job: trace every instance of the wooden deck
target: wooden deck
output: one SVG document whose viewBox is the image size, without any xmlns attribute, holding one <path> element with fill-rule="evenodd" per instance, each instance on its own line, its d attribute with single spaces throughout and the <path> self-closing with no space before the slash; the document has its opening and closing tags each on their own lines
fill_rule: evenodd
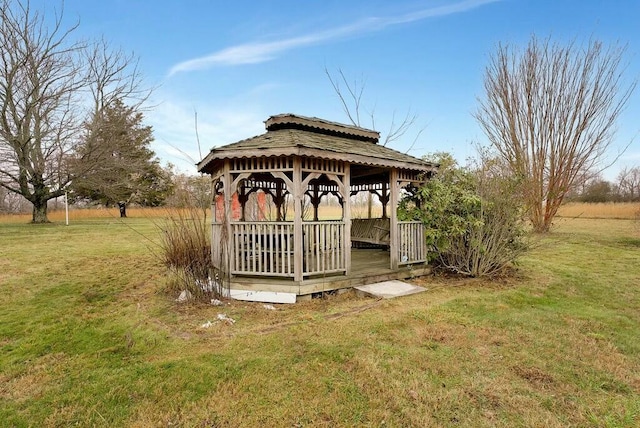
<svg viewBox="0 0 640 428">
<path fill-rule="evenodd" d="M 390 260 L 389 251 L 382 249 L 372 248 L 374 249 L 352 249 L 351 258 L 352 269 L 349 275 L 340 274 L 312 276 L 298 282 L 288 278 L 271 278 L 260 276 L 251 277 L 247 276 L 236 276 L 231 278 L 229 285 L 231 289 L 239 290 L 295 293 L 300 296 L 339 289 L 347 288 L 395 279 L 404 279 L 429 274 L 431 270 L 429 266 L 423 263 L 418 263 L 414 265 L 405 265 L 395 270 L 390 269 Z"/>
</svg>

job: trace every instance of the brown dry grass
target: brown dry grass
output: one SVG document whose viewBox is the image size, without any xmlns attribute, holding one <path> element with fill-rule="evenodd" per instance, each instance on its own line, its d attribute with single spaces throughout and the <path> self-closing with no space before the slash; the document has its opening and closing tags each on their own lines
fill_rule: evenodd
<svg viewBox="0 0 640 428">
<path fill-rule="evenodd" d="M 559 217 L 581 218 L 604 219 L 633 219 L 640 218 L 640 201 L 633 203 L 568 203 L 561 206 L 558 212 Z"/>
<path fill-rule="evenodd" d="M 399 299 L 374 300 L 349 293 L 266 310 L 262 304 L 228 300 L 223 308 L 199 303 L 180 305 L 162 292 L 161 265 L 139 237 L 155 233 L 152 220 L 133 218 L 127 221 L 81 220 L 68 227 L 3 224 L 0 230 L 0 265 L 6 275 L 0 278 L 0 349 L 0 425 L 14 426 L 299 426 L 412 426 L 547 427 L 584 426 L 637 427 L 640 415 L 640 305 L 640 241 L 633 237 L 633 221 L 565 219 L 522 260 L 520 276 L 493 282 L 452 277 L 429 277 L 419 280 L 429 291 Z M 202 323 L 215 320 L 219 312 L 236 320 L 235 324 L 217 322 L 205 329 Z"/>
<path fill-rule="evenodd" d="M 78 208 L 72 207 L 69 211 L 69 223 L 78 221 L 96 219 L 120 219 L 119 208 Z M 153 208 L 145 208 L 136 207 L 132 208 L 127 208 L 127 218 L 143 218 L 153 219 L 158 218 L 167 218 L 178 213 L 189 214 L 189 209 L 181 209 L 161 207 Z M 22 214 L 0 214 L 0 223 L 27 223 L 31 221 L 31 213 L 24 213 Z M 61 223 L 65 222 L 66 216 L 64 209 L 60 210 L 49 210 L 48 217 L 51 222 Z"/>
</svg>

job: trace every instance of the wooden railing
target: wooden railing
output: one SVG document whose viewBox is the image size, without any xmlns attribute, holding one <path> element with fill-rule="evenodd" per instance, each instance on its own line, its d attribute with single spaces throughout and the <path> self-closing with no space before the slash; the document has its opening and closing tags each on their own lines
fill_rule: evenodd
<svg viewBox="0 0 640 428">
<path fill-rule="evenodd" d="M 346 270 L 346 261 L 344 231 L 345 225 L 344 221 L 317 221 L 303 223 L 303 271 L 304 275 L 331 273 L 341 272 Z"/>
<path fill-rule="evenodd" d="M 213 222 L 211 226 L 212 230 L 211 249 L 211 253 L 213 265 L 215 267 L 218 269 L 224 269 L 224 262 L 222 259 L 224 253 L 222 247 L 227 244 L 223 241 L 223 226 L 221 223 L 217 223 Z"/>
<path fill-rule="evenodd" d="M 262 275 L 292 277 L 294 276 L 294 265 L 293 244 L 294 224 L 290 222 L 234 222 L 231 226 L 232 232 L 231 249 L 233 253 L 231 270 L 232 274 Z"/>
<path fill-rule="evenodd" d="M 226 249 L 226 230 L 221 223 L 212 223 L 212 254 L 214 265 L 220 267 L 229 260 L 230 273 L 234 275 L 254 275 L 259 276 L 294 277 L 294 255 L 297 250 L 294 247 L 294 222 L 271 222 L 231 222 L 231 232 L 230 247 Z M 302 244 L 301 253 L 304 276 L 340 273 L 346 271 L 347 252 L 351 250 L 345 247 L 345 221 L 340 221 L 302 222 Z M 398 260 L 401 265 L 424 262 L 428 259 L 423 225 L 420 221 L 398 222 Z"/>
<path fill-rule="evenodd" d="M 407 221 L 405 222 L 398 222 L 398 256 L 399 264 L 409 264 L 423 262 L 427 261 L 427 251 L 423 222 L 417 221 Z"/>
</svg>

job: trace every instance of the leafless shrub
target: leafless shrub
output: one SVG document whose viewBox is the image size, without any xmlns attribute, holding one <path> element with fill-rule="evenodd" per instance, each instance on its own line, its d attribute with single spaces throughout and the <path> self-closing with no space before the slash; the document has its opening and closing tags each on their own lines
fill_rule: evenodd
<svg viewBox="0 0 640 428">
<path fill-rule="evenodd" d="M 210 229 L 200 209 L 196 208 L 173 210 L 161 226 L 161 243 L 163 262 L 169 269 L 173 277 L 169 286 L 169 291 L 177 293 L 187 289 L 193 297 L 199 300 L 209 301 L 213 297 L 220 297 L 223 293 L 222 279 L 217 277 L 212 261 L 211 250 L 211 236 Z"/>
</svg>

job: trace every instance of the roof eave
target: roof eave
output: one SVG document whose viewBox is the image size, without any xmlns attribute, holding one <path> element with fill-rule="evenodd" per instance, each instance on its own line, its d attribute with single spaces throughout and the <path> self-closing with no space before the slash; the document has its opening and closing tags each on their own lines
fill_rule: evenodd
<svg viewBox="0 0 640 428">
<path fill-rule="evenodd" d="M 227 159 L 240 158 L 265 157 L 288 156 L 304 156 L 336 160 L 347 161 L 353 164 L 366 165 L 372 165 L 391 168 L 396 168 L 414 170 L 425 172 L 437 170 L 437 166 L 431 163 L 418 160 L 414 161 L 400 161 L 363 155 L 349 154 L 317 149 L 304 147 L 294 146 L 295 147 L 272 149 L 239 149 L 235 150 L 217 149 L 213 149 L 198 165 L 198 171 L 209 173 L 214 169 L 209 164 Z"/>
</svg>

